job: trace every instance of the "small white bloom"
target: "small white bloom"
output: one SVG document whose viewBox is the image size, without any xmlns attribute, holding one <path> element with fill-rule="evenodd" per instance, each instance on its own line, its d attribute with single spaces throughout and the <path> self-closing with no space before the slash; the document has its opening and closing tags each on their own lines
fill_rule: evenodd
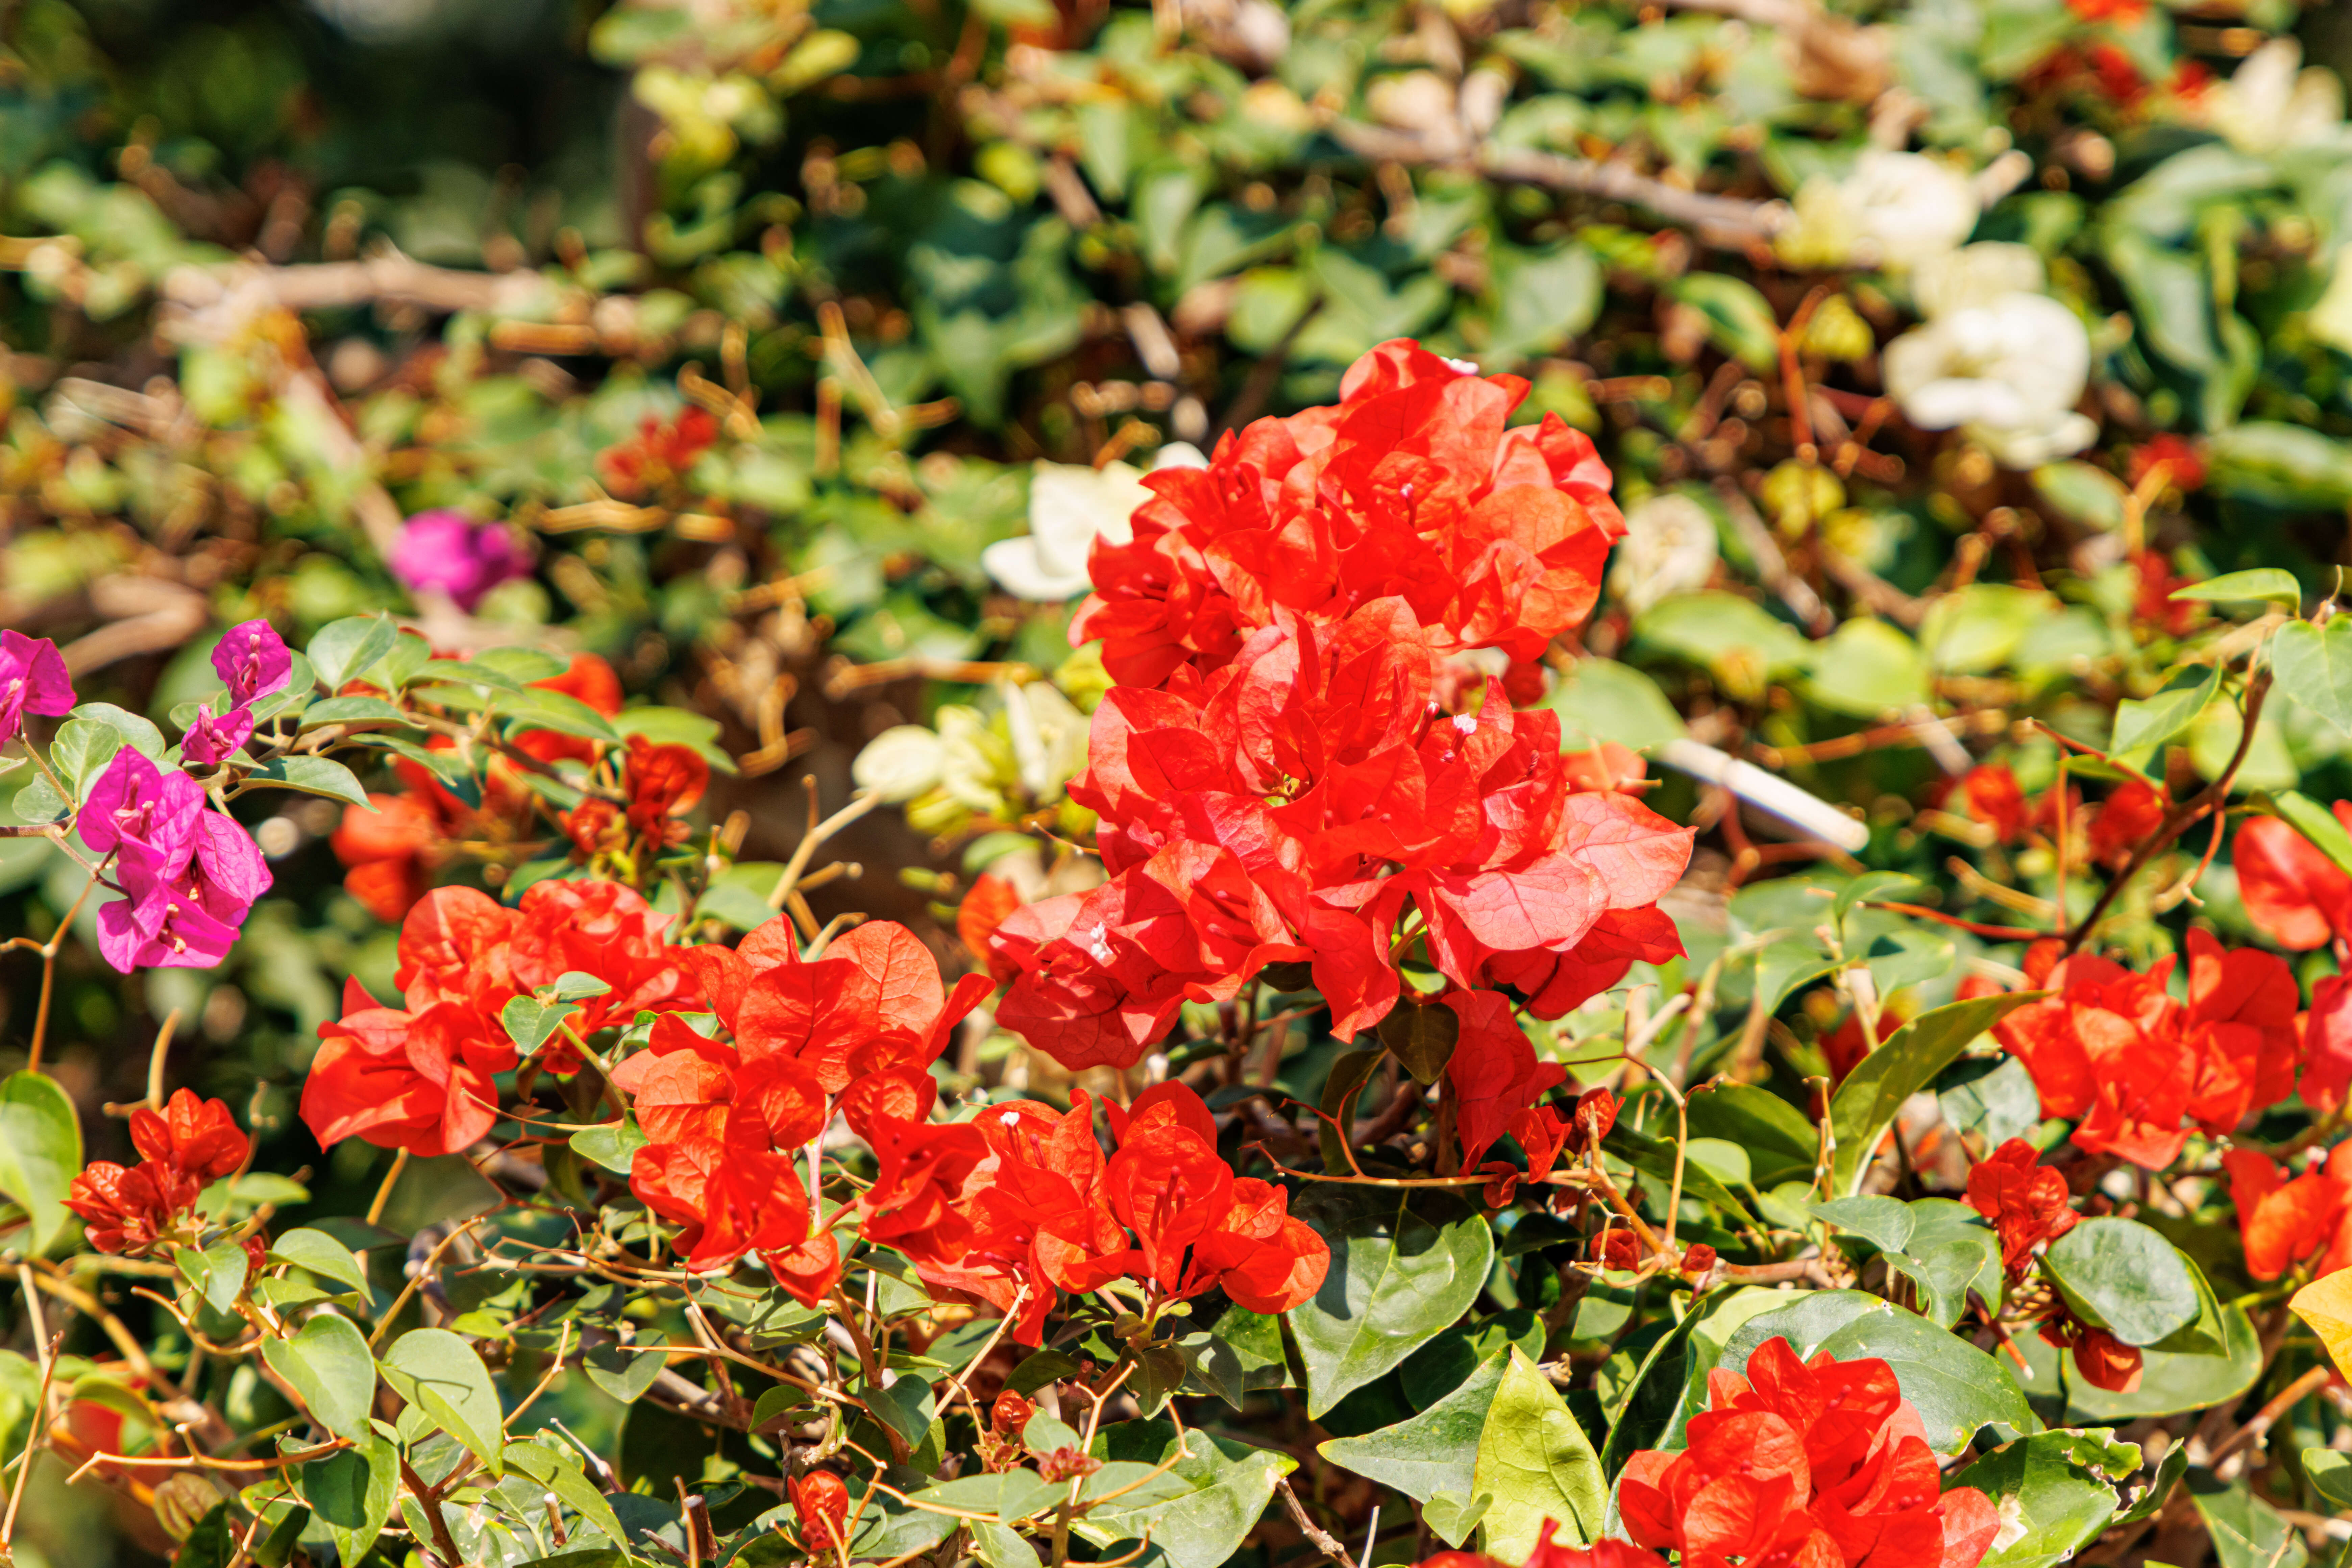
<svg viewBox="0 0 2352 1568">
<path fill-rule="evenodd" d="M 2242 153 L 2266 153 L 2326 141 L 2344 121 L 2344 87 L 2332 72 L 2318 67 L 2302 68 L 2302 47 L 2296 38 L 2283 37 L 2271 40 L 2248 57 L 2228 82 L 2210 88 L 2201 99 L 2201 118 Z"/>
<path fill-rule="evenodd" d="M 1465 376 L 1474 376 L 1480 374 L 1479 367 L 1475 362 L 1472 361 L 1445 358 L 1444 363 L 1458 374 Z"/>
<path fill-rule="evenodd" d="M 1626 533 L 1612 552 L 1606 583 L 1612 598 L 1636 616 L 1667 597 L 1699 591 L 1709 582 L 1718 558 L 1718 539 L 1714 521 L 1704 506 L 1686 495 L 1668 491 L 1647 498 L 1625 511 Z"/>
<path fill-rule="evenodd" d="M 1006 682 L 1002 689 L 1010 739 L 1022 786 L 1033 805 L 1045 805 L 1058 798 L 1069 780 L 1087 764 L 1090 721 L 1054 685 L 1041 681 L 1016 688 Z"/>
<path fill-rule="evenodd" d="M 2096 425 L 2074 409 L 2086 386 L 2091 353 L 2087 331 L 2070 309 L 2039 291 L 2043 278 L 2039 258 L 2023 247 L 1979 245 L 1922 268 L 1914 290 L 1928 320 L 1886 346 L 1882 362 L 1886 388 L 1914 425 L 1924 429 L 1960 428 L 2006 467 L 2028 469 L 2081 450 L 2096 438 Z"/>
<path fill-rule="evenodd" d="M 1801 264 L 1833 266 L 1855 262 L 1903 269 L 1953 251 L 1966 241 L 1979 216 L 1979 202 L 1970 180 L 1948 163 L 1916 153 L 1882 149 L 1864 151 L 1843 180 L 1813 177 L 1800 189 L 1795 205 L 1798 220 L 1776 244 L 1786 259 Z"/>
<path fill-rule="evenodd" d="M 1087 556 L 1097 536 L 1122 544 L 1132 539 L 1131 513 L 1151 497 L 1136 468 L 1118 461 L 1099 468 L 1039 462 L 1034 466 L 1030 489 L 1029 535 L 990 544 L 982 553 L 981 565 L 1004 590 L 1030 602 L 1053 603 L 1066 600 L 1088 588 Z M 1171 443 L 1160 448 L 1154 468 L 1205 466 L 1206 458 L 1188 443 Z"/>
<path fill-rule="evenodd" d="M 853 781 L 858 787 L 875 792 L 887 804 L 902 804 L 926 793 L 940 783 L 945 764 L 945 749 L 938 734 L 923 726 L 908 724 L 890 727 L 866 744 L 852 763 Z"/>
</svg>

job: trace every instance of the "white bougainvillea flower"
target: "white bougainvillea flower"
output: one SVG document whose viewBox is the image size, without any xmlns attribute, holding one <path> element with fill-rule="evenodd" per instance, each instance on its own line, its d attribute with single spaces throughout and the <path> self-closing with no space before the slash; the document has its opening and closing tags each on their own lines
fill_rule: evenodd
<svg viewBox="0 0 2352 1568">
<path fill-rule="evenodd" d="M 1888 344 L 1882 358 L 1885 385 L 1912 424 L 1926 430 L 1959 428 L 2007 468 L 2031 468 L 2081 450 L 2096 438 L 2096 425 L 2075 409 L 2087 384 L 2091 348 L 2086 329 L 2069 308 L 2041 291 L 2044 279 L 2039 258 L 2023 246 L 1978 245 L 1927 263 L 1915 284 L 1915 296 L 1927 319 L 1922 326 Z"/>
<path fill-rule="evenodd" d="M 1798 219 L 1776 241 L 1776 247 L 1791 264 L 1832 267 L 1857 263 L 1902 269 L 1948 253 L 1964 244 L 1978 221 L 1980 203 L 1969 180 L 1948 163 L 1916 153 L 1874 148 L 1863 153 L 1843 180 L 1815 176 L 1800 188 L 1794 205 Z"/>
<path fill-rule="evenodd" d="M 1665 598 L 1705 588 L 1718 560 L 1718 541 L 1714 521 L 1704 506 L 1685 494 L 1667 492 L 1647 498 L 1625 510 L 1626 531 L 1612 552 L 1606 583 L 1612 599 L 1636 616 Z"/>
<path fill-rule="evenodd" d="M 858 754 L 852 766 L 853 782 L 859 788 L 876 793 L 885 804 L 902 804 L 926 793 L 940 783 L 945 764 L 945 748 L 939 735 L 925 726 L 908 724 L 891 727 L 874 738 Z"/>
<path fill-rule="evenodd" d="M 1040 603 L 1059 603 L 1088 588 L 1087 556 L 1096 537 L 1121 543 L 1132 538 L 1130 518 L 1135 509 L 1151 498 L 1137 468 L 1119 461 L 1096 468 L 1040 462 L 1034 465 L 1031 481 L 1028 535 L 991 544 L 982 553 L 981 565 L 1000 586 L 1019 598 Z M 1206 458 L 1188 443 L 1171 443 L 1160 448 L 1153 468 L 1205 467 Z"/>
<path fill-rule="evenodd" d="M 2323 142 L 2336 132 L 2346 113 L 2343 85 L 2332 72 L 2320 67 L 2302 68 L 2302 45 L 2292 37 L 2273 39 L 2246 58 L 2229 81 L 2209 88 L 2197 101 L 2200 118 L 2242 153 L 2267 153 Z"/>
</svg>

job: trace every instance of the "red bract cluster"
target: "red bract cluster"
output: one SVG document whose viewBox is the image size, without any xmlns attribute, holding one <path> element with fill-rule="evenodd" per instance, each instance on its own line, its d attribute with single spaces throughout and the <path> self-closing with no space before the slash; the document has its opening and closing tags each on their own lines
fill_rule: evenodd
<svg viewBox="0 0 2352 1568">
<path fill-rule="evenodd" d="M 2252 1111 L 2273 1105 L 2294 1090 L 2300 1059 L 2296 984 L 2283 960 L 2253 950 L 2225 951 L 2202 930 L 2188 933 L 2189 972 L 2186 1005 L 2167 994 L 2172 957 L 2137 975 L 2107 959 L 2078 954 L 2055 965 L 2043 984 L 2057 994 L 2020 1008 L 1996 1026 L 1999 1041 L 2023 1062 L 2035 1081 L 2044 1115 L 2080 1120 L 2072 1141 L 2092 1153 L 2110 1153 L 2149 1169 L 2159 1169 L 2176 1158 L 2188 1135 L 2184 1119 L 2217 1137 L 2231 1131 Z"/>
<path fill-rule="evenodd" d="M 904 927 L 885 921 L 863 926 L 835 940 L 821 957 L 804 960 L 788 923 L 779 919 L 748 935 L 738 949 L 709 946 L 672 950 L 692 971 L 722 1033 L 709 1038 L 675 1015 L 655 1020 L 647 1050 L 623 1060 L 612 1077 L 630 1095 L 648 1142 L 633 1155 L 631 1187 L 651 1210 L 683 1226 L 677 1243 L 691 1270 L 719 1270 L 755 1251 L 779 1282 L 807 1304 L 824 1297 L 838 1278 L 842 1260 L 829 1225 L 821 1222 L 793 1161 L 842 1111 L 859 1136 L 876 1139 L 883 1127 L 924 1121 L 937 1096 L 928 1065 L 940 1054 L 954 1027 L 989 991 L 986 979 L 969 975 L 947 994 L 931 955 Z"/>
<path fill-rule="evenodd" d="M 1105 885 L 1018 910 L 994 928 L 988 962 L 1014 978 L 998 1017 L 1067 1067 L 1134 1064 L 1165 1034 L 1183 1003 L 1231 1000 L 1269 963 L 1306 963 L 1342 1038 L 1375 1024 L 1400 1003 L 1397 955 L 1418 941 L 1450 986 L 1441 1000 L 1462 1016 L 1454 1082 L 1465 1099 L 1464 1142 L 1481 1148 L 1559 1078 L 1540 1071 L 1510 1015 L 1509 987 L 1538 1016 L 1556 1017 L 1618 980 L 1636 959 L 1661 963 L 1681 952 L 1673 923 L 1654 904 L 1685 868 L 1692 838 L 1615 788 L 1639 770 L 1588 754 L 1565 760 L 1556 715 L 1510 710 L 1504 681 L 1486 680 L 1475 711 L 1450 710 L 1467 690 L 1452 657 L 1483 647 L 1528 660 L 1590 611 L 1606 548 L 1622 528 L 1590 444 L 1558 422 L 1506 429 L 1525 382 L 1474 374 L 1407 343 L 1388 343 L 1349 373 L 1340 404 L 1228 437 L 1207 468 L 1159 473 L 1130 545 L 1097 544 L 1092 565 L 1097 589 L 1073 635 L 1103 637 L 1115 686 L 1094 715 L 1088 767 L 1068 794 L 1097 815 Z"/>
<path fill-rule="evenodd" d="M 1105 666 L 1122 685 L 1174 685 L 1181 670 L 1203 679 L 1231 660 L 1252 632 L 1275 623 L 1280 611 L 1334 621 L 1381 598 L 1400 599 L 1445 652 L 1496 647 L 1528 661 L 1592 610 L 1608 548 L 1625 527 L 1608 492 L 1612 479 L 1590 440 L 1552 415 L 1536 426 L 1505 426 L 1529 384 L 1515 375 L 1484 377 L 1399 339 L 1371 351 L 1342 378 L 1341 403 L 1258 422 L 1222 441 L 1206 468 L 1166 468 L 1146 478 L 1157 499 L 1138 510 L 1130 543 L 1097 542 L 1090 565 L 1097 594 L 1082 607 L 1073 636 L 1105 638 Z"/>
<path fill-rule="evenodd" d="M 463 801 L 421 763 L 406 757 L 394 760 L 394 770 L 407 788 L 400 795 L 371 793 L 368 807 L 347 806 L 331 846 L 346 869 L 344 889 L 374 917 L 388 923 L 402 921 L 430 888 L 430 875 L 460 843 L 490 855 L 530 837 L 535 798 L 517 775 L 517 765 L 505 756 L 493 756 L 487 764 L 478 806 Z M 621 711 L 623 691 L 617 676 L 606 660 L 581 653 L 564 673 L 532 685 L 571 697 L 608 718 Z M 514 747 L 540 762 L 594 759 L 596 742 L 552 731 L 527 729 L 513 736 Z M 437 735 L 428 742 L 428 750 L 453 750 L 456 742 Z"/>
<path fill-rule="evenodd" d="M 431 1155 L 461 1151 L 488 1133 L 497 1116 L 496 1075 L 518 1066 L 517 1052 L 500 1020 L 506 1004 L 576 971 L 603 982 L 610 990 L 578 1004 L 570 1025 L 582 1037 L 640 1012 L 699 1005 L 697 983 L 661 940 L 669 918 L 656 913 L 635 892 L 611 883 L 547 881 L 532 885 L 512 910 L 473 889 L 436 889 L 410 910 L 398 941 L 404 1007 L 382 1006 L 355 979 L 346 982 L 342 1018 L 321 1026 L 322 1043 L 304 1088 L 300 1114 L 324 1143 L 356 1135 L 372 1143 Z M 577 1069 L 577 1053 L 561 1042 L 541 1056 L 544 1067 L 559 1072 Z"/>
<path fill-rule="evenodd" d="M 1990 1223 L 2000 1245 L 2005 1274 L 2014 1283 L 2030 1268 L 2034 1248 L 2065 1235 L 2081 1217 L 2071 1208 L 2068 1184 L 2059 1172 L 2038 1164 L 2039 1152 L 2023 1139 L 2012 1139 L 1971 1169 L 1966 1190 L 1966 1202 Z"/>
<path fill-rule="evenodd" d="M 1875 1357 L 1839 1363 L 1825 1352 L 1802 1363 L 1784 1340 L 1774 1339 L 1754 1351 L 1744 1376 L 1720 1368 L 1709 1373 L 1710 1410 L 1691 1418 L 1683 1452 L 1641 1451 L 1629 1459 L 1621 1481 L 1620 1506 L 1626 1531 L 1639 1545 L 1678 1552 L 1682 1568 L 1717 1568 L 1733 1562 L 1761 1568 L 1976 1568 L 2000 1531 L 2000 1516 L 1985 1493 L 1968 1487 L 1942 1490 L 1939 1468 L 1916 1409 L 1905 1400 L 1890 1364 Z"/>
<path fill-rule="evenodd" d="M 698 458 L 716 442 L 719 430 L 715 417 L 699 407 L 688 407 L 668 424 L 650 416 L 641 419 L 637 435 L 598 454 L 597 469 L 614 494 L 635 500 L 681 481 Z"/>
<path fill-rule="evenodd" d="M 929 1126 L 901 1117 L 877 1120 L 866 1132 L 881 1161 L 878 1177 L 862 1201 L 865 1236 L 906 1253 L 933 1291 L 983 1301 L 1015 1318 L 1014 1338 L 1035 1345 L 1058 1290 L 1086 1291 L 1127 1275 L 1147 1281 L 1162 1300 L 1181 1300 L 1217 1287 L 1240 1306 L 1265 1313 L 1286 1312 L 1316 1293 L 1328 1267 L 1328 1247 L 1309 1226 L 1288 1215 L 1286 1193 L 1263 1181 L 1235 1176 L 1217 1150 L 1215 1125 L 1196 1092 L 1172 1082 L 1147 1090 L 1127 1110 L 1105 1107 L 1116 1148 L 1107 1158 L 1094 1131 L 1095 1102 L 1080 1089 L 1067 1113 L 1025 1100 L 990 1106 L 967 1122 Z"/>
<path fill-rule="evenodd" d="M 1559 1527 L 1555 1521 L 1546 1520 L 1539 1542 L 1519 1568 L 1667 1568 L 1663 1559 L 1654 1553 L 1622 1541 L 1603 1539 L 1586 1548 L 1559 1542 L 1555 1538 Z M 1445 1551 L 1423 1560 L 1416 1568 L 1509 1568 L 1497 1559 L 1486 1554 L 1465 1551 Z"/>
<path fill-rule="evenodd" d="M 2352 876 L 2284 820 L 2269 816 L 2252 816 L 2240 827 L 2232 850 L 2242 897 L 2251 921 L 2263 935 L 2282 947 L 2299 952 L 2352 941 Z M 2331 808 L 2339 824 L 2352 830 L 2352 801 L 2339 801 Z"/>
<path fill-rule="evenodd" d="M 2269 1281 L 2317 1256 L 2316 1276 L 2323 1277 L 2352 1265 L 2352 1142 L 2337 1145 L 2324 1161 L 2290 1180 L 2283 1167 L 2254 1151 L 2235 1148 L 2222 1156 L 2231 1179 L 2231 1196 L 2238 1212 L 2248 1273 L 2257 1280 Z"/>
<path fill-rule="evenodd" d="M 74 1178 L 64 1205 L 85 1221 L 91 1244 L 107 1254 L 143 1250 L 172 1231 L 210 1183 L 241 1169 L 250 1146 L 224 1102 L 202 1100 L 182 1088 L 160 1112 L 144 1107 L 132 1113 L 129 1131 L 142 1162 L 128 1168 L 108 1162 L 94 1162 Z"/>
</svg>

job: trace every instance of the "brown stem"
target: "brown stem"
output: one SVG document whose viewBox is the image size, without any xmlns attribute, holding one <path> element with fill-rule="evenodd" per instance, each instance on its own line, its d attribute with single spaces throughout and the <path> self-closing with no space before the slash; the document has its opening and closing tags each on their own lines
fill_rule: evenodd
<svg viewBox="0 0 2352 1568">
<path fill-rule="evenodd" d="M 2196 795 L 2169 810 L 2155 833 L 2138 847 L 2123 870 L 2110 881 L 2084 920 L 2065 935 L 2064 953 L 2073 954 L 2090 935 L 2126 885 L 2195 822 L 2225 803 L 2230 784 L 2249 755 L 2272 678 L 2267 668 L 2255 674 L 2249 688 L 2240 742 L 2223 771 Z"/>
</svg>

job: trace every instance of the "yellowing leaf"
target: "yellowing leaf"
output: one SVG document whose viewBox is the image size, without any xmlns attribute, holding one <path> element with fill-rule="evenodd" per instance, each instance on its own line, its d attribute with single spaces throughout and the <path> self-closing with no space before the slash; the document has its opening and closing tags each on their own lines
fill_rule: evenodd
<svg viewBox="0 0 2352 1568">
<path fill-rule="evenodd" d="M 2340 1373 L 2352 1369 L 2352 1268 L 2346 1268 L 2314 1281 L 2298 1291 L 2289 1301 L 2292 1310 L 2307 1323 L 2319 1337 Z"/>
</svg>

